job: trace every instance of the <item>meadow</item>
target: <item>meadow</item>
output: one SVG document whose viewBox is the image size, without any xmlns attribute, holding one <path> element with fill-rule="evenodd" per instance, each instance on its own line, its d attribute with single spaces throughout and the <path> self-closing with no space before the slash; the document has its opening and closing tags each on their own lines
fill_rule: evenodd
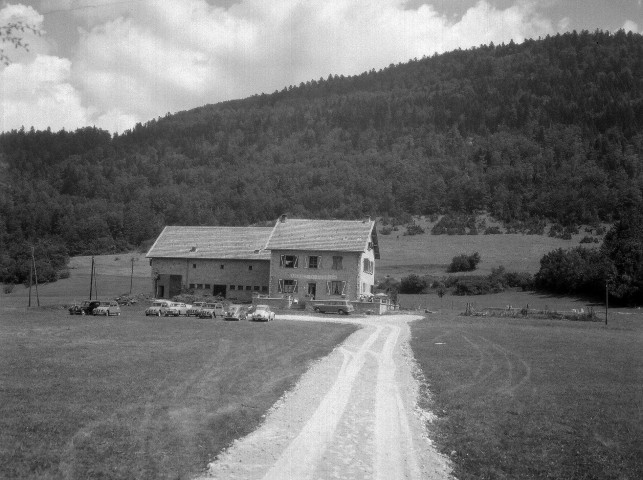
<svg viewBox="0 0 643 480">
<path fill-rule="evenodd" d="M 626 314 L 611 316 L 607 326 L 600 322 L 576 322 L 560 320 L 467 317 L 448 312 L 429 315 L 412 326 L 412 350 L 427 381 L 422 404 L 437 415 L 428 425 L 430 434 L 442 453 L 451 459 L 458 480 L 499 479 L 643 479 L 643 350 L 643 315 L 631 311 Z"/>
<path fill-rule="evenodd" d="M 286 390 L 292 387 L 311 361 L 324 356 L 356 328 L 350 325 L 285 322 L 277 320 L 268 324 L 187 318 L 145 318 L 142 306 L 124 307 L 120 317 L 71 316 L 64 310 L 49 308 L 0 308 L 0 478 L 21 479 L 130 479 L 167 479 L 190 478 L 204 469 L 209 461 L 233 440 L 251 432 L 261 421 L 264 414 Z"/>
</svg>

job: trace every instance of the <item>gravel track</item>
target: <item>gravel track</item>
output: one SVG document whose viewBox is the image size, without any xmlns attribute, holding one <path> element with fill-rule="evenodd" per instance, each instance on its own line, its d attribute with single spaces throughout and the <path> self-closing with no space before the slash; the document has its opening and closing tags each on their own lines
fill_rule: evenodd
<svg viewBox="0 0 643 480">
<path fill-rule="evenodd" d="M 320 479 L 367 479 L 390 480 L 451 479 L 448 461 L 435 450 L 427 436 L 423 423 L 430 413 L 421 411 L 417 405 L 419 383 L 412 373 L 417 369 L 408 345 L 410 334 L 408 323 L 421 317 L 406 315 L 394 315 L 340 318 L 332 317 L 287 315 L 279 318 L 294 321 L 350 322 L 363 326 L 330 354 L 312 365 L 293 390 L 285 394 L 266 416 L 265 422 L 253 433 L 236 441 L 212 463 L 200 480 L 211 479 L 315 480 Z"/>
</svg>

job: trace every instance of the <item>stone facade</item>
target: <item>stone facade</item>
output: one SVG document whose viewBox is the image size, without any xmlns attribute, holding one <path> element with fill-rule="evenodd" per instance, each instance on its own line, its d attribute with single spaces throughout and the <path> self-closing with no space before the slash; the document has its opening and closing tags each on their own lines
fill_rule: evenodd
<svg viewBox="0 0 643 480">
<path fill-rule="evenodd" d="M 253 292 L 266 294 L 268 292 L 270 261 L 264 260 L 208 259 L 189 259 L 151 258 L 153 290 L 156 298 L 170 298 L 184 290 L 193 290 L 197 293 L 216 295 L 220 294 L 228 299 L 242 301 L 251 301 Z"/>
</svg>

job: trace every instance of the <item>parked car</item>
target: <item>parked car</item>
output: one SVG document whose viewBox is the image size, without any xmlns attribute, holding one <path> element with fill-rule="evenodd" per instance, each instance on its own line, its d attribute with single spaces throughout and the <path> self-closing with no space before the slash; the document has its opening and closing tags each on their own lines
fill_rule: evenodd
<svg viewBox="0 0 643 480">
<path fill-rule="evenodd" d="M 97 307 L 93 309 L 93 315 L 103 315 L 108 316 L 115 315 L 117 316 L 121 314 L 121 310 L 118 302 L 114 301 L 101 301 Z"/>
<path fill-rule="evenodd" d="M 240 305 L 232 305 L 225 313 L 224 320 L 231 321 L 235 321 L 246 320 L 247 317 L 246 308 Z"/>
<path fill-rule="evenodd" d="M 183 303 L 177 302 L 170 302 L 166 307 L 161 309 L 162 314 L 166 316 L 175 316 L 186 315 L 191 305 Z"/>
<path fill-rule="evenodd" d="M 223 317 L 225 314 L 224 304 L 220 303 L 206 303 L 202 308 L 199 314 L 199 318 L 210 318 Z"/>
<path fill-rule="evenodd" d="M 168 301 L 154 301 L 145 311 L 145 315 L 148 316 L 152 315 L 157 316 L 161 316 L 162 314 L 162 309 L 167 307 L 170 302 Z"/>
<path fill-rule="evenodd" d="M 72 305 L 69 309 L 69 313 L 72 315 L 85 315 L 92 314 L 94 309 L 101 303 L 95 300 L 94 301 L 86 300 L 80 304 L 76 304 Z"/>
<path fill-rule="evenodd" d="M 343 315 L 347 315 L 355 311 L 353 306 L 350 301 L 346 300 L 325 300 L 323 301 L 318 301 L 313 304 L 313 308 L 315 312 L 322 313 L 335 313 Z"/>
<path fill-rule="evenodd" d="M 275 314 L 268 305 L 257 305 L 252 313 L 250 317 L 252 321 L 271 321 L 275 319 Z"/>
<path fill-rule="evenodd" d="M 207 302 L 196 302 L 188 309 L 187 314 L 187 316 L 199 316 L 201 310 L 206 303 Z"/>
</svg>

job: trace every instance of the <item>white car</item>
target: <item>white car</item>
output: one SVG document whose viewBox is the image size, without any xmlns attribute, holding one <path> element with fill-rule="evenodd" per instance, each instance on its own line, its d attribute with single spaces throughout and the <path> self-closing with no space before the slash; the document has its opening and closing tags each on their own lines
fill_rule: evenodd
<svg viewBox="0 0 643 480">
<path fill-rule="evenodd" d="M 100 315 L 109 316 L 114 315 L 118 316 L 121 312 L 120 307 L 116 301 L 101 301 L 99 305 L 95 307 L 92 313 L 94 315 Z"/>
<path fill-rule="evenodd" d="M 206 305 L 206 302 L 196 302 L 188 309 L 187 314 L 187 316 L 196 316 L 198 317 L 202 308 Z"/>
<path fill-rule="evenodd" d="M 183 303 L 177 302 L 172 302 L 166 307 L 161 309 L 161 313 L 166 316 L 178 316 L 183 315 L 187 316 L 188 312 L 191 307 L 191 305 Z"/>
<path fill-rule="evenodd" d="M 268 305 L 257 305 L 254 310 L 250 316 L 251 321 L 271 321 L 275 319 L 275 314 Z"/>
<path fill-rule="evenodd" d="M 199 316 L 201 318 L 210 318 L 223 317 L 225 314 L 225 309 L 223 303 L 206 303 L 201 309 Z"/>
<path fill-rule="evenodd" d="M 151 306 L 146 309 L 145 311 L 145 315 L 148 316 L 161 316 L 162 314 L 162 310 L 167 307 L 170 302 L 168 301 L 154 301 Z"/>
</svg>

